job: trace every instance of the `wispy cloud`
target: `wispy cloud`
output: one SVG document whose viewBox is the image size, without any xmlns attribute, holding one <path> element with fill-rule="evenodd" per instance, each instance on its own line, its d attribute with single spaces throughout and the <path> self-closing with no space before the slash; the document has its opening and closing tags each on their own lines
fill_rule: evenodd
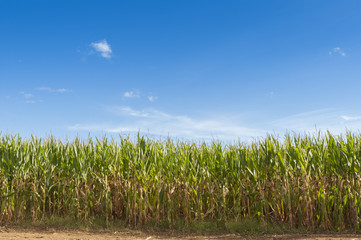
<svg viewBox="0 0 361 240">
<path fill-rule="evenodd" d="M 80 123 L 70 126 L 69 129 L 75 131 L 101 132 L 132 134 L 139 131 L 146 134 L 154 136 L 166 136 L 196 140 L 211 140 L 215 138 L 223 140 L 227 142 L 236 140 L 249 141 L 253 139 L 266 136 L 267 133 L 272 133 L 281 136 L 287 132 L 304 133 L 312 134 L 320 131 L 322 132 L 329 131 L 334 134 L 342 134 L 346 130 L 361 131 L 361 115 L 352 116 L 346 114 L 341 110 L 329 108 L 306 112 L 292 115 L 271 121 L 258 122 L 257 125 L 245 122 L 238 117 L 228 117 L 223 114 L 204 117 L 193 117 L 185 115 L 177 115 L 151 108 L 145 109 L 135 109 L 128 106 L 103 106 L 103 110 L 114 115 L 113 122 L 99 123 Z"/>
<path fill-rule="evenodd" d="M 42 87 L 38 88 L 38 90 L 45 91 L 52 93 L 64 93 L 71 92 L 71 90 L 63 88 L 55 89 L 53 89 L 49 87 Z"/>
<path fill-rule="evenodd" d="M 34 104 L 39 102 L 43 102 L 41 101 L 43 100 L 36 98 L 35 97 L 33 94 L 24 92 L 23 90 L 22 92 L 18 93 L 22 95 L 25 100 L 24 102 L 28 104 Z"/>
<path fill-rule="evenodd" d="M 98 42 L 94 42 L 90 44 L 91 48 L 92 46 L 96 52 L 100 53 L 100 55 L 104 58 L 110 59 L 111 57 L 112 51 L 111 47 L 107 42 L 105 39 L 103 40 Z"/>
<path fill-rule="evenodd" d="M 336 55 L 334 54 L 340 55 L 344 57 L 346 56 L 346 54 L 340 47 L 336 47 L 331 51 L 329 51 L 329 55 Z"/>
<path fill-rule="evenodd" d="M 269 91 L 266 95 L 267 97 L 272 98 L 273 98 L 275 94 L 274 91 Z"/>
<path fill-rule="evenodd" d="M 156 96 L 148 96 L 148 100 L 151 102 L 153 102 L 159 98 Z"/>
<path fill-rule="evenodd" d="M 29 99 L 34 97 L 34 95 L 29 93 L 27 93 L 23 91 L 19 93 L 22 95 L 23 95 L 24 98 Z"/>
<path fill-rule="evenodd" d="M 126 92 L 122 95 L 126 98 L 138 98 L 140 97 L 140 93 L 139 92 L 129 91 L 130 92 Z"/>
<path fill-rule="evenodd" d="M 277 128 L 275 129 L 280 129 L 298 132 L 311 132 L 323 127 L 327 126 L 328 128 L 332 127 L 338 122 L 334 120 L 337 115 L 333 110 L 329 109 L 323 109 L 319 110 L 301 113 L 282 118 L 272 122 L 271 125 Z"/>
<path fill-rule="evenodd" d="M 30 104 L 34 104 L 42 101 L 39 100 L 37 101 L 38 100 L 28 99 L 30 100 L 26 100 L 25 103 Z"/>
<path fill-rule="evenodd" d="M 145 95 L 138 91 L 126 91 L 128 92 L 124 92 L 123 97 L 126 98 L 141 98 L 145 97 Z M 157 101 L 158 97 L 153 95 L 149 95 L 148 97 L 147 95 L 147 99 L 151 102 Z"/>
<path fill-rule="evenodd" d="M 76 124 L 69 127 L 70 130 L 79 131 L 101 131 L 113 133 L 136 132 L 146 132 L 153 135 L 179 137 L 184 137 L 190 139 L 207 139 L 218 138 L 224 140 L 236 140 L 239 138 L 245 139 L 259 136 L 263 136 L 266 134 L 266 130 L 252 128 L 241 125 L 228 119 L 221 119 L 217 118 L 209 119 L 200 119 L 194 118 L 184 115 L 174 115 L 161 111 L 153 109 L 136 110 L 126 106 L 111 106 L 105 108 L 105 110 L 114 114 L 122 117 L 117 124 Z"/>
<path fill-rule="evenodd" d="M 107 123 L 104 123 L 100 124 L 76 124 L 68 127 L 69 130 L 76 131 L 96 132 L 100 132 L 119 133 L 134 133 L 140 131 L 140 129 L 138 128 L 133 128 L 128 126 L 126 127 L 115 127 L 112 125 Z"/>
<path fill-rule="evenodd" d="M 361 116 L 351 117 L 353 116 L 342 115 L 344 116 L 341 116 L 342 119 L 346 121 L 354 121 L 361 120 Z"/>
<path fill-rule="evenodd" d="M 104 107 L 105 110 L 113 114 L 120 116 L 120 115 L 124 116 L 141 117 L 149 117 L 149 114 L 145 111 L 141 111 L 135 110 L 129 107 L 125 106 L 110 106 L 108 107 Z"/>
<path fill-rule="evenodd" d="M 339 134 L 345 132 L 346 129 L 356 131 L 361 130 L 361 117 L 351 117 L 343 114 L 339 111 L 335 109 L 319 109 L 321 110 L 311 111 L 293 115 L 271 122 L 271 126 L 279 132 L 283 133 L 286 131 L 291 131 L 301 133 L 311 133 L 317 131 L 329 131 L 335 134 Z"/>
</svg>

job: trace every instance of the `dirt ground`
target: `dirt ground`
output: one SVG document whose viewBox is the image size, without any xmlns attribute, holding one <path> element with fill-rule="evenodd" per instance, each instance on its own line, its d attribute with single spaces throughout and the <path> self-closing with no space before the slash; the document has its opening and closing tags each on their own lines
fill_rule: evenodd
<svg viewBox="0 0 361 240">
<path fill-rule="evenodd" d="M 233 239 L 244 239 L 267 240 L 287 239 L 308 240 L 312 239 L 321 240 L 339 240 L 343 239 L 354 240 L 361 240 L 361 235 L 351 234 L 286 234 L 276 235 L 272 234 L 260 235 L 247 235 L 243 236 L 234 234 L 214 235 L 188 235 L 168 233 L 147 233 L 139 231 L 117 232 L 99 232 L 101 231 L 94 232 L 86 231 L 64 230 L 53 229 L 25 228 L 14 228 L 0 227 L 0 240 L 16 240 L 20 239 L 35 240 L 43 239 L 58 240 L 94 240 L 98 239 L 121 240 L 133 240 L 140 239 L 145 240 L 168 239 L 191 239 L 198 240 L 213 239 L 217 240 L 224 239 L 228 240 Z"/>
</svg>

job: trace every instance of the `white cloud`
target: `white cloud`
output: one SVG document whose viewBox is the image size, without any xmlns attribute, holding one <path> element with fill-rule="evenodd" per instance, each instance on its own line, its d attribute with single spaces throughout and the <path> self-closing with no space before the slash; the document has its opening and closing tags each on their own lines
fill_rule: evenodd
<svg viewBox="0 0 361 240">
<path fill-rule="evenodd" d="M 144 111 L 138 111 L 133 109 L 129 107 L 123 106 L 113 106 L 111 107 L 105 107 L 105 110 L 116 115 L 128 116 L 139 117 L 147 117 L 150 115 Z"/>
<path fill-rule="evenodd" d="M 24 92 L 20 92 L 20 94 L 24 96 L 24 98 L 29 99 L 33 97 L 34 97 L 34 95 L 29 93 Z"/>
<path fill-rule="evenodd" d="M 333 134 L 343 134 L 346 130 L 357 131 L 361 131 L 361 115 L 355 116 L 351 116 L 340 110 L 334 109 L 323 109 L 296 114 L 272 121 L 259 122 L 256 126 L 255 123 L 246 124 L 237 117 L 214 115 L 214 117 L 192 117 L 185 115 L 176 115 L 154 109 L 136 109 L 126 106 L 106 106 L 104 110 L 118 117 L 116 122 L 85 124 L 80 123 L 69 127 L 70 130 L 77 131 L 100 131 L 112 133 L 116 133 L 133 134 L 139 132 L 154 136 L 167 136 L 192 140 L 211 140 L 215 138 L 228 142 L 240 139 L 243 141 L 250 141 L 253 139 L 266 136 L 267 132 L 281 136 L 288 132 L 313 134 L 320 131 L 322 132 L 329 131 Z"/>
<path fill-rule="evenodd" d="M 70 130 L 79 131 L 103 131 L 112 133 L 131 132 L 146 132 L 152 135 L 178 137 L 184 137 L 190 139 L 212 139 L 215 137 L 224 140 L 236 140 L 240 138 L 247 139 L 267 135 L 265 130 L 246 127 L 240 125 L 236 122 L 232 122 L 228 119 L 212 118 L 214 119 L 198 119 L 183 115 L 174 115 L 153 109 L 136 110 L 129 107 L 119 106 L 114 106 L 110 107 L 106 107 L 105 110 L 119 116 L 122 116 L 119 124 L 77 124 L 69 127 Z"/>
<path fill-rule="evenodd" d="M 277 130 L 278 132 L 283 133 L 288 130 L 299 133 L 313 133 L 319 131 L 329 131 L 334 134 L 339 134 L 344 133 L 346 129 L 348 130 L 357 131 L 361 130 L 361 121 L 355 121 L 357 120 L 361 120 L 361 117 L 352 117 L 344 115 L 340 111 L 333 109 L 322 109 L 313 111 L 297 114 L 274 121 L 270 123 L 271 127 Z"/>
<path fill-rule="evenodd" d="M 337 47 L 333 48 L 333 50 L 329 52 L 329 55 L 333 55 L 336 54 L 340 55 L 344 57 L 346 56 L 346 54 L 340 47 Z"/>
<path fill-rule="evenodd" d="M 128 132 L 137 132 L 140 130 L 136 128 L 132 128 L 122 127 L 114 128 L 112 125 L 108 124 L 104 123 L 106 124 L 77 124 L 68 127 L 69 130 L 78 131 L 83 131 L 94 132 L 101 131 L 113 133 Z"/>
<path fill-rule="evenodd" d="M 130 92 L 125 92 L 123 95 L 123 97 L 128 98 L 139 98 L 144 96 L 145 95 L 140 95 L 142 94 L 138 91 L 128 91 Z M 153 102 L 157 100 L 159 98 L 156 96 L 149 96 L 147 97 L 150 102 Z"/>
<path fill-rule="evenodd" d="M 148 96 L 148 100 L 151 102 L 153 102 L 159 98 L 156 96 Z"/>
<path fill-rule="evenodd" d="M 24 102 L 28 104 L 34 104 L 39 102 L 43 102 L 42 101 L 41 99 L 34 96 L 33 94 L 27 93 L 23 91 L 19 93 L 25 98 L 25 101 Z"/>
<path fill-rule="evenodd" d="M 38 88 L 38 90 L 45 91 L 53 93 L 62 93 L 71 92 L 71 90 L 63 88 L 55 89 L 54 89 L 47 87 L 42 87 Z"/>
<path fill-rule="evenodd" d="M 354 121 L 361 120 L 361 116 L 352 117 L 350 116 L 344 115 L 340 117 L 342 118 L 342 119 L 346 121 Z"/>
<path fill-rule="evenodd" d="M 129 98 L 139 98 L 140 96 L 139 92 L 135 92 L 131 91 L 129 92 L 125 92 L 123 95 L 124 97 Z"/>
<path fill-rule="evenodd" d="M 110 46 L 105 39 L 99 42 L 94 42 L 90 44 L 95 50 L 96 52 L 100 53 L 100 54 L 102 57 L 110 59 L 111 57 L 112 50 Z"/>
<path fill-rule="evenodd" d="M 34 104 L 39 102 L 43 102 L 41 100 L 37 100 L 29 99 L 30 100 L 26 100 L 25 103 L 30 104 Z"/>
<path fill-rule="evenodd" d="M 334 123 L 330 124 L 330 120 L 335 119 L 335 114 L 332 110 L 328 109 L 323 109 L 321 110 L 311 111 L 293 115 L 283 118 L 277 120 L 272 122 L 271 125 L 275 126 L 278 129 L 288 130 L 298 132 L 311 132 L 326 125 L 330 126 L 335 124 Z"/>
</svg>

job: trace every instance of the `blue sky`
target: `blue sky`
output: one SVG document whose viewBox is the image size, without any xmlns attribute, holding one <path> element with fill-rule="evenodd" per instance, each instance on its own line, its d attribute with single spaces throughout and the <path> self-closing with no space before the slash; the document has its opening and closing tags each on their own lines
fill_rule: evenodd
<svg viewBox="0 0 361 240">
<path fill-rule="evenodd" d="M 282 135 L 286 132 L 312 132 L 316 129 L 329 130 L 335 134 L 349 130 L 358 131 L 361 127 L 361 13 L 361 1 L 314 1 L 253 1 L 59 1 L 0 1 L 0 132 L 5 133 L 19 133 L 23 136 L 35 135 L 44 136 L 51 134 L 60 137 L 99 135 L 135 134 L 139 131 L 150 136 L 169 136 L 181 139 L 218 139 L 226 141 L 245 140 L 271 133 Z"/>
</svg>

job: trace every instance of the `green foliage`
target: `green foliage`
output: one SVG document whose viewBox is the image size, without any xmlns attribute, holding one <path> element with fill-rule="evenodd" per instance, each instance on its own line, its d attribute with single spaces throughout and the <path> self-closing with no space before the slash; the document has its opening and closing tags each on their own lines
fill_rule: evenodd
<svg viewBox="0 0 361 240">
<path fill-rule="evenodd" d="M 78 219 L 85 222 L 102 217 L 107 225 L 110 221 L 119 220 L 130 226 L 145 226 L 151 224 L 174 227 L 181 221 L 190 226 L 204 222 L 214 222 L 220 229 L 232 221 L 232 228 L 242 232 L 245 225 L 239 224 L 246 221 L 251 224 L 249 229 L 257 228 L 253 221 L 264 225 L 268 222 L 286 224 L 292 227 L 298 227 L 311 229 L 320 227 L 334 230 L 359 229 L 361 202 L 361 136 L 348 132 L 343 136 L 334 136 L 330 134 L 304 135 L 287 135 L 281 140 L 271 135 L 266 138 L 250 144 L 223 145 L 218 142 L 198 144 L 172 141 L 168 138 L 165 142 L 152 140 L 139 136 L 134 142 L 127 138 L 122 138 L 117 142 L 106 138 L 81 140 L 77 138 L 70 142 L 62 142 L 51 136 L 45 139 L 33 137 L 29 140 L 23 140 L 20 136 L 0 135 L 0 222 L 39 221 L 49 219 L 65 218 Z"/>
</svg>

